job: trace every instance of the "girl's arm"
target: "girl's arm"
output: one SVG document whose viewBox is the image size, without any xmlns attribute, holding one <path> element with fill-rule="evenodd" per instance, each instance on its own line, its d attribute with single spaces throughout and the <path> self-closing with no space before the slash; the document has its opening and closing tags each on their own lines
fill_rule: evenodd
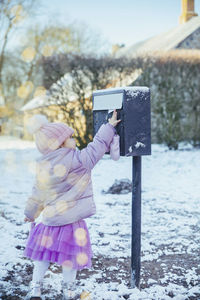
<svg viewBox="0 0 200 300">
<path fill-rule="evenodd" d="M 85 168 L 91 170 L 103 156 L 105 152 L 109 151 L 110 145 L 116 132 L 115 128 L 114 128 L 120 120 L 117 120 L 117 114 L 116 110 L 115 110 L 111 119 L 109 119 L 109 122 L 105 124 L 102 124 L 98 131 L 94 137 L 93 141 L 88 144 L 86 148 L 83 149 L 78 151 L 78 154 L 79 160 Z"/>
<path fill-rule="evenodd" d="M 37 196 L 36 188 L 34 184 L 32 191 L 32 194 L 28 199 L 26 203 L 25 210 L 24 208 L 24 213 L 27 219 L 33 221 L 39 216 L 42 211 L 44 207 L 43 206 L 43 202 Z"/>
</svg>

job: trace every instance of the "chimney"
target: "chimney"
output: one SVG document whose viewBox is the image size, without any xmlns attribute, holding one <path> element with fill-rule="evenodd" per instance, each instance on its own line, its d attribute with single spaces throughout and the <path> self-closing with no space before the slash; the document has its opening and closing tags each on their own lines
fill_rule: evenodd
<svg viewBox="0 0 200 300">
<path fill-rule="evenodd" d="M 181 16 L 179 18 L 179 23 L 182 24 L 186 22 L 194 16 L 195 16 L 199 15 L 195 13 L 194 8 L 194 0 L 182 0 L 182 9 Z"/>
</svg>

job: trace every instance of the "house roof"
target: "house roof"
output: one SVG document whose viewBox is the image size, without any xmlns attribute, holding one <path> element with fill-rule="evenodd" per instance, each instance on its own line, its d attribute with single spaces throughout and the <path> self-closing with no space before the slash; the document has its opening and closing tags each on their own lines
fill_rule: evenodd
<svg viewBox="0 0 200 300">
<path fill-rule="evenodd" d="M 66 87 L 67 91 L 67 99 L 70 101 L 78 100 L 77 96 L 73 94 L 72 88 L 73 78 L 70 73 L 66 73 L 66 74 L 54 83 L 53 83 L 48 91 L 46 91 L 46 95 L 36 97 L 28 101 L 24 106 L 20 108 L 20 111 L 25 111 L 34 109 L 39 108 L 47 107 L 51 105 L 59 105 L 59 102 L 57 98 L 59 87 L 63 86 Z M 54 98 L 54 94 L 55 92 L 55 96 Z M 65 97 L 63 98 L 66 98 L 66 94 Z"/>
<path fill-rule="evenodd" d="M 44 96 L 35 97 L 28 102 L 21 108 L 20 107 L 20 111 L 25 111 L 34 109 L 38 108 L 47 107 L 51 105 L 58 105 L 62 104 L 66 102 L 66 100 L 71 102 L 76 101 L 78 101 L 79 97 L 78 96 L 73 90 L 73 80 L 74 80 L 70 73 L 67 73 L 62 77 L 55 83 L 53 83 L 48 91 L 46 91 L 46 95 Z M 86 82 L 86 84 L 88 80 L 88 87 L 85 91 L 85 96 L 86 98 L 91 96 L 91 88 L 87 77 L 85 77 Z M 63 86 L 64 91 L 63 89 L 64 94 L 58 89 Z M 84 74 L 81 69 L 80 72 L 84 77 Z M 61 99 L 58 99 L 58 98 L 59 93 L 61 97 Z"/>
<path fill-rule="evenodd" d="M 25 104 L 20 110 L 20 111 L 24 111 L 31 110 L 37 108 L 48 106 L 51 105 L 48 102 L 48 98 L 45 94 L 44 96 L 39 96 L 34 98 Z"/>
<path fill-rule="evenodd" d="M 133 46 L 123 48 L 119 50 L 116 54 L 116 58 L 124 55 L 130 57 L 139 54 L 148 52 L 160 51 L 158 50 L 166 51 L 177 48 L 179 44 L 192 34 L 194 32 L 198 29 L 200 28 L 200 16 L 195 16 L 190 19 L 190 20 L 183 24 L 181 24 L 167 32 L 163 33 L 160 34 L 153 37 L 132 45 Z"/>
</svg>

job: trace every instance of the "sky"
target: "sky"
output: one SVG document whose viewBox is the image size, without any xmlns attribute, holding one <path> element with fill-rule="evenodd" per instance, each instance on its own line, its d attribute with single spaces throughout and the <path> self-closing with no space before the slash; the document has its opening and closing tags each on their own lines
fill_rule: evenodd
<svg viewBox="0 0 200 300">
<path fill-rule="evenodd" d="M 59 18 L 59 21 L 65 24 L 73 20 L 84 23 L 97 32 L 101 33 L 102 36 L 112 44 L 124 44 L 128 46 L 161 33 L 165 32 L 178 25 L 179 16 L 181 15 L 181 0 L 103 0 L 99 1 L 95 0 L 75 0 L 71 1 L 67 0 L 42 0 L 41 2 L 45 8 L 45 12 L 48 16 L 55 15 Z M 195 10 L 200 16 L 200 0 L 195 0 Z M 44 18 L 41 15 L 40 20 L 44 22 Z"/>
</svg>

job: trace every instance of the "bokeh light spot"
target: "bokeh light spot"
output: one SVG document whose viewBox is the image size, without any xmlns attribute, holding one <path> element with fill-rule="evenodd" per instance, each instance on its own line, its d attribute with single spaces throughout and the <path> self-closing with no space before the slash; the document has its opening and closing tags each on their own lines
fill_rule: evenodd
<svg viewBox="0 0 200 300">
<path fill-rule="evenodd" d="M 21 15 L 17 15 L 12 19 L 12 23 L 15 24 L 16 24 L 23 20 L 25 17 Z"/>
<path fill-rule="evenodd" d="M 25 18 L 26 16 L 26 14 L 24 10 L 22 5 L 18 4 L 19 5 L 13 5 L 15 6 L 11 7 L 10 13 L 11 12 L 13 18 L 12 18 L 11 22 L 14 24 L 18 23 L 19 22 Z"/>
<path fill-rule="evenodd" d="M 79 187 L 80 191 L 84 191 L 87 186 L 88 182 L 88 175 L 85 175 L 84 178 L 83 177 L 80 181 Z"/>
<path fill-rule="evenodd" d="M 36 165 L 36 176 L 39 186 L 43 189 L 47 186 L 50 181 L 50 170 L 51 166 L 50 162 L 46 161 L 42 162 L 37 162 Z"/>
<path fill-rule="evenodd" d="M 77 245 L 82 246 L 80 247 L 84 247 L 87 243 L 87 238 L 80 240 L 77 239 L 76 241 Z"/>
<path fill-rule="evenodd" d="M 54 217 L 55 211 L 54 207 L 50 206 L 46 206 L 43 212 L 44 216 L 48 218 L 51 218 L 53 215 Z"/>
<path fill-rule="evenodd" d="M 46 248 L 52 247 L 50 246 L 53 244 L 53 240 L 52 237 L 48 236 L 46 236 L 44 235 L 41 240 L 41 245 L 45 247 Z"/>
<path fill-rule="evenodd" d="M 51 167 L 51 165 L 50 161 L 40 161 L 42 162 L 38 162 L 37 165 L 40 170 L 44 169 L 49 172 Z"/>
<path fill-rule="evenodd" d="M 46 91 L 45 87 L 41 86 L 38 86 L 35 91 L 34 93 L 34 97 L 41 97 L 46 95 Z"/>
<path fill-rule="evenodd" d="M 88 259 L 88 257 L 86 253 L 82 252 L 81 252 L 77 254 L 76 259 L 79 265 L 85 265 L 87 263 Z"/>
<path fill-rule="evenodd" d="M 32 47 L 29 47 L 25 48 L 21 55 L 22 59 L 27 62 L 31 62 L 34 58 L 36 54 L 36 50 Z"/>
<path fill-rule="evenodd" d="M 27 82 L 23 82 L 25 83 L 21 85 L 17 90 L 17 96 L 22 99 L 26 99 L 28 95 L 32 92 L 33 88 L 33 83 L 30 81 L 25 81 Z"/>
<path fill-rule="evenodd" d="M 83 228 L 77 228 L 75 231 L 74 235 L 76 239 L 76 243 L 80 246 L 85 246 L 87 243 L 87 234 L 85 229 Z"/>
<path fill-rule="evenodd" d="M 42 55 L 46 57 L 51 56 L 52 55 L 54 51 L 54 47 L 50 45 L 45 45 L 42 49 Z"/>
<path fill-rule="evenodd" d="M 29 91 L 27 87 L 23 85 L 21 85 L 17 90 L 17 95 L 18 97 L 23 99 L 27 98 L 27 97 L 29 93 Z"/>
<path fill-rule="evenodd" d="M 53 241 L 52 237 L 46 235 L 40 234 L 37 237 L 36 235 L 35 241 L 37 244 L 38 245 L 46 248 L 50 248 L 52 246 L 53 242 Z"/>
<path fill-rule="evenodd" d="M 62 164 L 58 164 L 54 166 L 54 174 L 58 177 L 63 177 L 66 173 L 66 167 Z"/>
<path fill-rule="evenodd" d="M 11 9 L 11 13 L 14 15 L 18 15 L 22 13 L 23 9 L 22 5 L 14 5 Z"/>
<path fill-rule="evenodd" d="M 85 239 L 86 235 L 87 235 L 85 229 L 83 228 L 78 228 L 76 229 L 74 234 L 76 239 Z"/>
<path fill-rule="evenodd" d="M 89 292 L 85 291 L 83 291 L 80 296 L 80 299 L 83 300 L 92 300 L 91 295 Z"/>
<path fill-rule="evenodd" d="M 73 262 L 69 260 L 66 260 L 62 263 L 62 267 L 70 270 L 70 268 L 71 270 L 73 266 Z"/>
<path fill-rule="evenodd" d="M 55 138 L 50 138 L 48 141 L 48 145 L 49 149 L 54 150 L 58 148 L 59 147 L 59 143 L 57 139 Z"/>
<path fill-rule="evenodd" d="M 57 203 L 56 204 L 56 209 L 59 214 L 65 213 L 68 208 L 68 206 L 66 202 L 67 201 L 62 200 Z"/>
<path fill-rule="evenodd" d="M 72 194 L 70 197 L 69 195 L 65 197 L 65 200 L 68 206 L 68 209 L 70 209 L 76 205 L 77 201 Z"/>
<path fill-rule="evenodd" d="M 40 168 L 39 173 L 37 169 L 36 178 L 37 182 L 40 188 L 44 188 L 47 187 L 48 181 L 49 183 L 50 177 L 48 171 L 44 169 L 42 170 Z"/>
</svg>

